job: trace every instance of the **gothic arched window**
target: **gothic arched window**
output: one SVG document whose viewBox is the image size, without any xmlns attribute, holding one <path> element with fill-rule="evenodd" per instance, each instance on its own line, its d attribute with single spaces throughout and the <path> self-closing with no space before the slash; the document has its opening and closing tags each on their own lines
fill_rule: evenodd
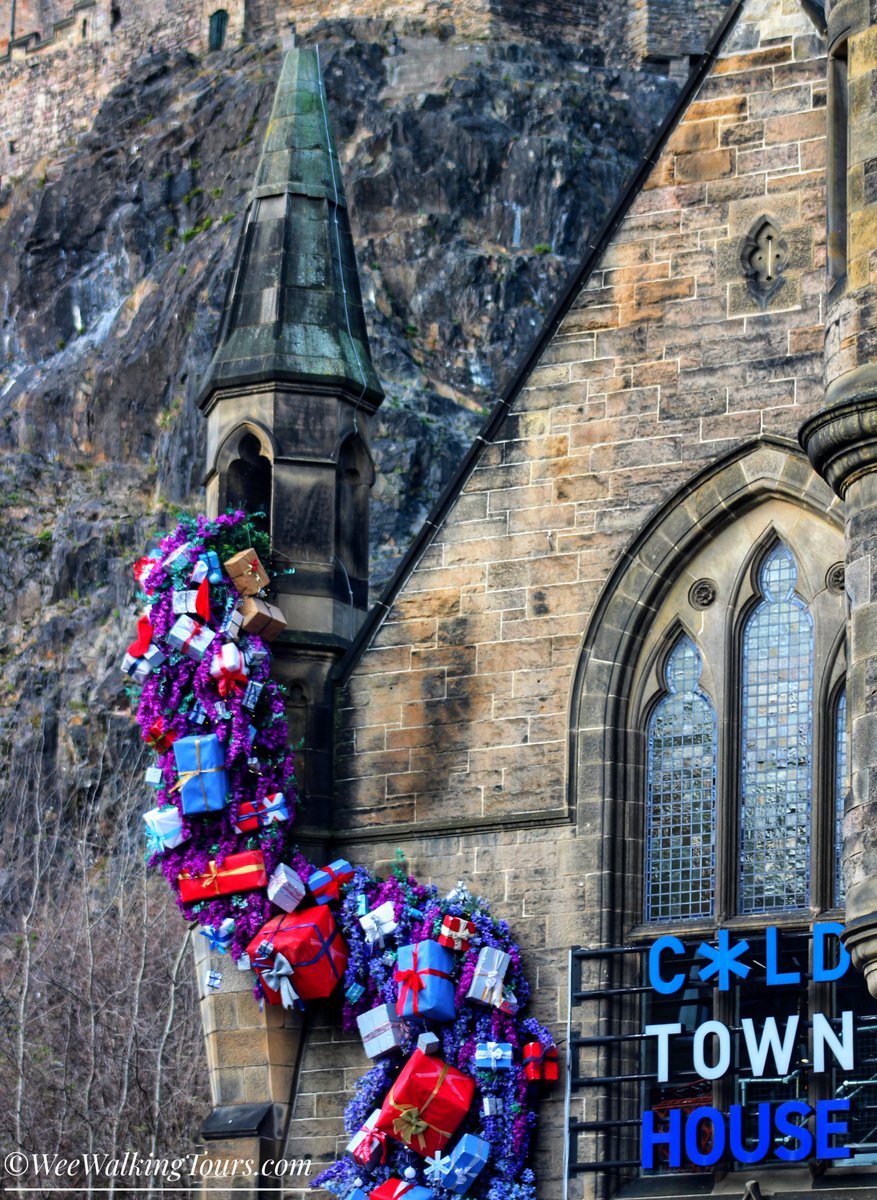
<svg viewBox="0 0 877 1200">
<path fill-rule="evenodd" d="M 765 559 L 757 576 L 762 600 L 748 618 L 743 633 L 741 682 L 739 912 L 750 913 L 805 908 L 809 903 L 809 837 L 812 779 L 813 621 L 805 604 L 794 592 L 798 572 L 791 552 L 779 542 Z"/>
<path fill-rule="evenodd" d="M 698 687 L 702 666 L 700 656 L 692 640 L 683 634 L 668 657 L 663 673 L 668 694 L 657 703 L 648 724 L 648 763 L 646 920 L 659 920 L 708 916 L 713 912 L 713 865 L 716 783 L 716 714 L 710 701 Z"/>
</svg>

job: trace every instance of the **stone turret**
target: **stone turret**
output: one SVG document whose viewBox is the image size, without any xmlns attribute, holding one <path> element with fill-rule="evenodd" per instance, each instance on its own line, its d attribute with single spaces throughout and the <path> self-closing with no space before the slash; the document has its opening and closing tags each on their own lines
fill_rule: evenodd
<svg viewBox="0 0 877 1200">
<path fill-rule="evenodd" d="M 384 398 L 370 356 L 353 247 L 339 163 L 332 141 L 317 51 L 295 48 L 286 56 L 232 272 L 216 348 L 198 400 L 207 420 L 207 503 L 211 514 L 242 506 L 270 531 L 275 578 L 271 600 L 283 610 L 289 628 L 274 645 L 275 676 L 287 686 L 292 739 L 305 745 L 297 760 L 297 779 L 315 837 L 332 825 L 332 670 L 364 619 L 368 601 L 368 495 L 374 472 L 368 444 L 369 419 Z M 252 976 L 234 971 L 226 959 L 211 960 L 205 943 L 195 950 L 214 1109 L 203 1130 L 209 1151 L 221 1162 L 278 1158 L 295 1086 L 301 1039 L 298 1016 L 275 1006 L 259 1010 L 250 992 Z M 202 984 L 209 965 L 223 970 L 223 989 L 210 995 Z M 236 1181 L 245 1194 L 255 1195 L 260 1182 L 255 1176 Z"/>
<path fill-rule="evenodd" d="M 877 84 L 877 26 L 868 0 L 839 0 L 828 15 L 829 60 L 828 265 L 834 281 L 828 297 L 825 346 L 825 403 L 821 412 L 802 427 L 801 439 L 815 467 L 846 502 L 846 582 L 850 604 L 848 698 L 851 735 L 851 791 L 844 821 L 844 873 L 846 892 L 846 939 L 856 965 L 865 972 L 871 992 L 877 997 L 877 819 L 877 712 L 874 699 L 877 676 L 877 395 L 877 129 L 872 102 Z"/>
<path fill-rule="evenodd" d="M 252 512 L 263 511 L 271 534 L 274 569 L 279 572 L 274 600 L 287 618 L 288 631 L 276 645 L 276 672 L 289 689 L 293 740 L 305 739 L 299 778 L 312 816 L 324 828 L 331 812 L 331 670 L 357 631 L 368 606 L 368 493 L 374 475 L 368 437 L 369 419 L 384 397 L 371 361 L 340 166 L 330 132 L 317 51 L 295 48 L 285 59 L 233 269 L 216 348 L 199 399 L 208 423 L 207 507 L 214 513 L 240 504 Z"/>
</svg>

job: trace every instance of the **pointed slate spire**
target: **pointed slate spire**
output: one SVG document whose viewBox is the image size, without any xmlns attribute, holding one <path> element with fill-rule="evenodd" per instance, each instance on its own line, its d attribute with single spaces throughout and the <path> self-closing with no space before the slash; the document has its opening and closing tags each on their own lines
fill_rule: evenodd
<svg viewBox="0 0 877 1200">
<path fill-rule="evenodd" d="M 317 50 L 295 47 L 285 57 L 229 285 L 215 353 L 203 383 L 198 403 L 205 409 L 218 389 L 284 381 L 321 389 L 338 389 L 366 409 L 374 410 L 384 397 L 372 364 L 340 167 L 329 127 L 328 110 Z"/>
</svg>

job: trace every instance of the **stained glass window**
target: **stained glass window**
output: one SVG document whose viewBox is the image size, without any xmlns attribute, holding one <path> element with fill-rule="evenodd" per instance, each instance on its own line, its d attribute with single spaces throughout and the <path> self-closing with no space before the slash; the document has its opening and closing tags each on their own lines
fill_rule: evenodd
<svg viewBox="0 0 877 1200">
<path fill-rule="evenodd" d="M 690 638 L 681 636 L 668 658 L 664 673 L 667 695 L 657 704 L 648 725 L 648 767 L 646 920 L 666 920 L 710 915 L 713 911 L 714 845 L 716 783 L 716 715 L 712 703 L 698 687 L 702 668 L 701 657 Z"/>
<path fill-rule="evenodd" d="M 845 898 L 842 870 L 842 824 L 846 795 L 850 787 L 848 753 L 847 708 L 846 690 L 844 688 L 838 699 L 835 722 L 835 814 L 836 818 L 835 833 L 835 904 L 839 906 L 844 904 Z"/>
<path fill-rule="evenodd" d="M 794 591 L 798 572 L 791 552 L 780 542 L 765 560 L 758 576 L 762 600 L 747 621 L 743 635 L 741 793 L 739 887 L 739 911 L 743 913 L 799 909 L 809 904 L 809 839 L 812 780 L 813 623 L 807 607 Z"/>
</svg>

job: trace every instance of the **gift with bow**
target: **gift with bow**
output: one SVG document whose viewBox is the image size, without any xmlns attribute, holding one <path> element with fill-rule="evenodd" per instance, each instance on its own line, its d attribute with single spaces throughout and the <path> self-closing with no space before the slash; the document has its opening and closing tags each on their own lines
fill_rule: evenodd
<svg viewBox="0 0 877 1200">
<path fill-rule="evenodd" d="M 510 1070 L 512 1066 L 512 1044 L 507 1042 L 487 1041 L 477 1043 L 474 1056 L 475 1066 L 480 1069 L 499 1070 Z"/>
<path fill-rule="evenodd" d="M 369 1200 L 421 1200 L 435 1200 L 433 1191 L 409 1181 L 390 1178 L 375 1189 L 371 1191 Z"/>
<path fill-rule="evenodd" d="M 209 583 L 205 577 L 195 589 L 174 590 L 172 597 L 172 609 L 174 614 L 178 615 L 191 614 L 200 618 L 202 622 L 209 622 L 210 618 L 209 589 Z"/>
<path fill-rule="evenodd" d="M 377 1127 L 423 1156 L 435 1156 L 436 1152 L 444 1149 L 468 1112 L 475 1092 L 475 1080 L 435 1056 L 428 1056 L 415 1049 L 392 1086 L 383 1103 Z"/>
<path fill-rule="evenodd" d="M 183 615 L 178 617 L 168 634 L 168 644 L 188 657 L 200 663 L 216 636 L 215 631 L 188 615 Z"/>
<path fill-rule="evenodd" d="M 243 623 L 243 614 L 235 604 L 224 617 L 220 626 L 220 633 L 237 643 L 241 634 Z"/>
<path fill-rule="evenodd" d="M 262 851 L 246 851 L 226 856 L 221 866 L 217 866 L 216 859 L 209 861 L 207 873 L 192 876 L 190 872 L 182 872 L 178 877 L 180 899 L 185 903 L 196 903 L 215 896 L 250 891 L 264 887 L 268 881 Z"/>
<path fill-rule="evenodd" d="M 457 917 L 446 914 L 443 919 L 439 935 L 437 939 L 441 945 L 456 952 L 466 952 L 469 948 L 471 939 L 477 930 L 474 923 L 463 917 Z"/>
<path fill-rule="evenodd" d="M 418 1017 L 438 1021 L 449 1021 L 455 1018 L 455 989 L 452 977 L 454 962 L 453 954 L 433 940 L 426 940 L 421 942 L 399 947 L 394 979 L 398 986 L 398 998 L 397 1009 L 401 1017 Z"/>
<path fill-rule="evenodd" d="M 173 747 L 179 778 L 172 791 L 180 791 L 183 812 L 187 815 L 207 813 L 221 810 L 226 805 L 228 789 L 223 746 L 215 734 L 203 735 L 192 735 L 175 740 Z"/>
<path fill-rule="evenodd" d="M 385 937 L 394 932 L 397 927 L 393 902 L 388 900 L 374 909 L 359 917 L 359 922 L 365 933 L 366 944 L 377 945 L 383 949 Z"/>
<path fill-rule="evenodd" d="M 289 817 L 289 810 L 283 793 L 271 793 L 264 799 L 259 799 L 241 802 L 237 819 L 233 827 L 236 833 L 250 832 L 261 826 L 266 827 L 272 824 L 287 821 Z"/>
<path fill-rule="evenodd" d="M 166 661 L 166 656 L 157 645 L 152 643 L 153 627 L 148 616 L 141 616 L 138 621 L 138 636 L 128 647 L 122 663 L 122 671 L 134 678 L 135 682 L 142 683 L 152 671 Z"/>
<path fill-rule="evenodd" d="M 473 1134 L 468 1133 L 463 1135 L 452 1151 L 450 1157 L 449 1168 L 445 1176 L 443 1186 L 454 1193 L 461 1194 L 465 1193 L 487 1164 L 491 1147 L 487 1141 Z"/>
<path fill-rule="evenodd" d="M 474 975 L 467 993 L 467 999 L 486 1006 L 500 1007 L 503 1002 L 503 990 L 504 978 L 511 961 L 509 954 L 494 947 L 485 946 L 480 950 Z"/>
<path fill-rule="evenodd" d="M 167 725 L 163 716 L 159 716 L 152 724 L 144 735 L 144 740 L 147 746 L 159 753 L 166 753 L 178 738 L 178 734 Z"/>
<path fill-rule="evenodd" d="M 387 1133 L 374 1128 L 380 1115 L 380 1109 L 375 1109 L 346 1146 L 346 1152 L 369 1171 L 382 1164 L 386 1163 L 389 1150 Z"/>
<path fill-rule="evenodd" d="M 559 1065 L 557 1047 L 553 1045 L 545 1046 L 539 1041 L 524 1044 L 522 1051 L 522 1060 L 525 1077 L 529 1082 L 556 1083 L 559 1079 Z"/>
<path fill-rule="evenodd" d="M 268 574 L 255 551 L 250 547 L 224 561 L 224 568 L 238 592 L 244 596 L 254 596 L 263 589 L 267 587 L 270 581 Z"/>
<path fill-rule="evenodd" d="M 404 1039 L 404 1029 L 397 1015 L 396 1008 L 391 1004 L 382 1004 L 358 1016 L 357 1023 L 366 1054 L 373 1060 L 395 1052 L 401 1045 Z"/>
<path fill-rule="evenodd" d="M 352 866 L 345 860 L 339 859 L 326 866 L 315 871 L 309 876 L 308 886 L 318 904 L 326 904 L 339 899 L 341 887 L 353 879 L 354 873 Z"/>
<path fill-rule="evenodd" d="M 237 646 L 231 643 L 227 643 L 222 645 L 212 658 L 210 668 L 210 676 L 216 681 L 220 696 L 224 698 L 241 694 L 248 679 L 241 653 Z"/>
<path fill-rule="evenodd" d="M 256 681 L 248 681 L 241 703 L 242 707 L 250 711 L 254 711 L 264 687 L 264 683 Z"/>
<path fill-rule="evenodd" d="M 276 952 L 272 962 L 259 963 L 258 959 L 254 961 L 254 966 L 258 971 L 262 985 L 265 990 L 277 994 L 280 1004 L 286 1009 L 305 1008 L 293 984 L 294 967 L 282 953 Z"/>
<path fill-rule="evenodd" d="M 225 954 L 231 943 L 235 928 L 235 920 L 229 917 L 224 919 L 219 925 L 206 926 L 200 930 L 200 934 L 208 939 L 209 949 L 211 953 Z"/>
<path fill-rule="evenodd" d="M 271 981 L 269 958 L 281 953 L 294 970 L 295 990 L 303 1001 L 329 996 L 342 979 L 348 963 L 348 949 L 331 911 L 322 905 L 287 914 L 283 913 L 270 919 L 252 940 L 247 949 L 253 968 L 260 979 L 265 997 L 269 1004 L 281 1004 L 281 996 Z M 270 946 L 270 953 L 258 953 L 264 941 Z"/>
<path fill-rule="evenodd" d="M 181 814 L 174 804 L 170 804 L 147 811 L 143 816 L 149 840 L 148 847 L 150 853 L 173 848 L 188 840 L 190 835 L 183 831 Z"/>
<path fill-rule="evenodd" d="M 297 872 L 282 862 L 274 870 L 268 882 L 267 893 L 269 901 L 277 907 L 287 912 L 295 911 L 305 894 L 305 886 Z"/>
</svg>

